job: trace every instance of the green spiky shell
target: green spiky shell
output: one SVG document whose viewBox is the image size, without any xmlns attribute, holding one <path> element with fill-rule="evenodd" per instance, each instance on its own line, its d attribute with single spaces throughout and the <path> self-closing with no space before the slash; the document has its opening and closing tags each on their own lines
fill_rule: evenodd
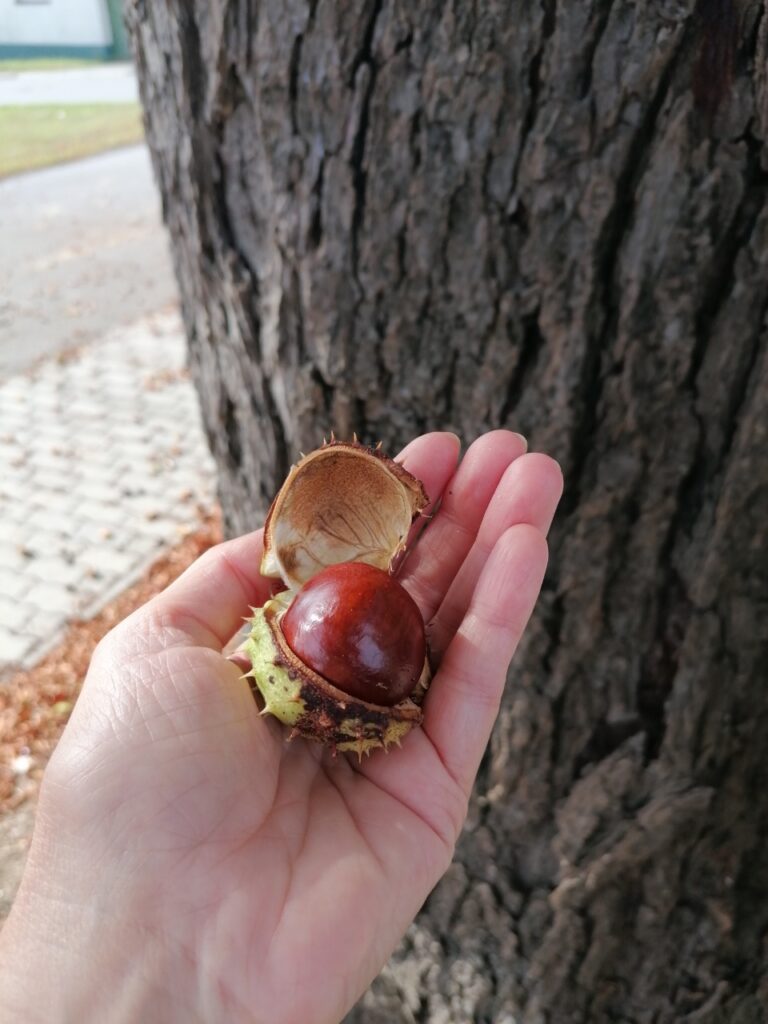
<svg viewBox="0 0 768 1024">
<path fill-rule="evenodd" d="M 269 713 L 303 737 L 319 741 L 335 750 L 356 752 L 359 758 L 377 748 L 397 744 L 422 718 L 420 705 L 429 683 L 429 669 L 427 663 L 414 695 L 392 707 L 381 707 L 353 698 L 339 690 L 297 659 L 285 641 L 279 623 L 288 603 L 284 594 L 280 595 L 255 612 L 250 622 L 251 632 L 244 648 L 253 665 L 249 675 L 264 701 L 264 713 Z"/>
</svg>

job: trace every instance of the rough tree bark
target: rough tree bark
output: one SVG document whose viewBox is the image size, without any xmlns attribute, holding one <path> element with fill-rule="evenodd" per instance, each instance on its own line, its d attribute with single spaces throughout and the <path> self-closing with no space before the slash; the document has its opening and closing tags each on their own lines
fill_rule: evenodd
<svg viewBox="0 0 768 1024">
<path fill-rule="evenodd" d="M 454 865 L 350 1021 L 523 1024 L 574 1022 L 757 1024 L 768 1019 L 768 774 L 765 755 L 768 580 L 766 427 L 768 274 L 767 21 L 764 3 L 741 0 L 589 0 L 530 3 L 363 0 L 131 0 L 128 7 L 152 152 L 173 247 L 190 350 L 230 532 L 253 527 L 298 450 L 309 450 L 331 429 L 396 447 L 424 428 L 455 428 L 467 442 L 487 428 L 509 425 L 561 460 L 567 481 L 545 592 L 514 670 Z"/>
</svg>

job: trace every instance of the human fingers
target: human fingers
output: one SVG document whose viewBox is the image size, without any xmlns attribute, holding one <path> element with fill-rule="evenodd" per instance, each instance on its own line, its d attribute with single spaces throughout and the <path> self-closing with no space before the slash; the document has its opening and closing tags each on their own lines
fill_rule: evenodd
<svg viewBox="0 0 768 1024">
<path fill-rule="evenodd" d="M 465 793 L 469 793 L 496 717 L 510 661 L 537 599 L 547 563 L 547 544 L 541 532 L 530 524 L 517 524 L 506 530 L 498 540 L 482 570 L 467 612 L 448 648 L 425 700 L 423 729 L 438 753 L 444 767 Z"/>
<path fill-rule="evenodd" d="M 557 462 L 544 454 L 532 453 L 518 458 L 508 467 L 487 508 L 472 548 L 452 582 L 440 607 L 428 627 L 430 654 L 434 664 L 438 664 L 463 619 L 485 563 L 495 545 L 506 529 L 515 524 L 526 523 L 536 528 L 546 536 L 563 490 L 562 472 Z"/>
<path fill-rule="evenodd" d="M 403 566 L 399 578 L 419 605 L 425 621 L 429 621 L 438 609 L 453 579 L 471 548 L 488 504 L 509 464 L 525 452 L 526 444 L 521 435 L 498 429 L 481 436 L 469 448 L 453 478 L 447 486 L 438 512 L 424 532 Z"/>
</svg>

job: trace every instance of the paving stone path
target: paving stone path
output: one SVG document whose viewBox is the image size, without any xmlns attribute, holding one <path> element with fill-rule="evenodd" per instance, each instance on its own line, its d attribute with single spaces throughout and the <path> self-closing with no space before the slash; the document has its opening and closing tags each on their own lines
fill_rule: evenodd
<svg viewBox="0 0 768 1024">
<path fill-rule="evenodd" d="M 91 616 L 135 581 L 154 559 L 199 522 L 200 513 L 214 507 L 214 468 L 202 431 L 196 394 L 185 372 L 185 342 L 177 313 L 162 313 L 113 332 L 104 342 L 46 361 L 30 374 L 15 376 L 0 383 L 0 671 L 15 665 L 30 666 L 59 640 L 70 618 Z"/>
</svg>

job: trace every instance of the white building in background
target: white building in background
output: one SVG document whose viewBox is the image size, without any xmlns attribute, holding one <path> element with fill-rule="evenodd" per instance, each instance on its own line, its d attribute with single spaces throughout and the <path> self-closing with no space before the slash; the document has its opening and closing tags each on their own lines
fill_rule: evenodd
<svg viewBox="0 0 768 1024">
<path fill-rule="evenodd" d="M 123 26 L 120 0 L 0 0 L 0 58 L 49 57 L 85 57 L 105 59 L 128 56 Z"/>
</svg>

